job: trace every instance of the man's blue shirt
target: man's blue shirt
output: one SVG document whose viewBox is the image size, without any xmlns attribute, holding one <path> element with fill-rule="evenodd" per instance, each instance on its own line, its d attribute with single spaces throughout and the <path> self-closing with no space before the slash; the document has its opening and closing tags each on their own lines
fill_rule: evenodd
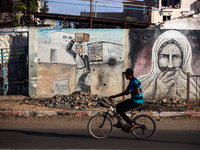
<svg viewBox="0 0 200 150">
<path fill-rule="evenodd" d="M 132 99 L 135 103 L 142 104 L 143 103 L 143 99 L 142 88 L 141 84 L 139 80 L 133 76 L 133 78 L 131 79 L 127 88 L 129 90 L 131 90 L 131 92 L 136 91 L 138 87 L 140 89 L 140 93 L 138 94 L 131 94 L 131 101 Z"/>
</svg>

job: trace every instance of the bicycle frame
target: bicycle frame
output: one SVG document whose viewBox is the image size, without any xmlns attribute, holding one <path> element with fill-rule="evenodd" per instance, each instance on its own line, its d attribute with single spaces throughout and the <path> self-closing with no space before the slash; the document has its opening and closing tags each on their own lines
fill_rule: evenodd
<svg viewBox="0 0 200 150">
<path fill-rule="evenodd" d="M 120 123 L 124 128 L 125 126 L 119 116 L 118 113 L 116 113 L 112 106 L 113 105 L 111 105 L 106 112 L 103 113 L 104 119 L 102 123 L 99 127 L 102 128 L 104 124 L 107 117 L 108 115 L 114 122 L 113 115 L 115 117 L 117 118 L 118 122 L 120 122 Z M 141 125 L 135 122 L 134 117 L 130 118 L 132 119 L 134 124 L 137 125 L 136 129 L 139 128 L 144 128 L 143 125 Z M 112 112 L 113 116 L 112 115 L 108 113 L 111 112 Z"/>
<path fill-rule="evenodd" d="M 112 134 L 113 128 L 114 117 L 116 117 L 116 118 L 121 125 L 119 128 L 124 132 L 131 133 L 136 137 L 140 139 L 143 139 L 151 137 L 154 133 L 156 129 L 156 127 L 155 123 L 151 117 L 144 114 L 135 116 L 131 115 L 131 119 L 137 126 L 130 132 L 129 126 L 125 125 L 122 120 L 121 116 L 119 115 L 118 114 L 112 106 L 112 103 L 107 109 L 107 111 L 103 112 L 101 112 L 98 114 L 92 117 L 91 118 L 88 123 L 88 130 L 91 136 L 92 136 L 97 139 L 102 139 L 107 138 Z M 147 118 L 147 122 L 143 122 L 143 117 L 146 121 Z M 145 123 L 149 122 L 148 123 L 148 124 Z"/>
<path fill-rule="evenodd" d="M 99 127 L 102 128 L 104 124 L 107 117 L 108 116 L 114 121 L 113 117 L 111 117 L 113 116 L 109 114 L 110 111 L 114 114 L 112 115 L 116 114 L 116 113 L 112 107 L 113 106 L 110 106 L 107 111 L 108 112 L 105 112 L 103 113 L 104 119 L 102 123 Z M 113 111 L 114 111 L 114 112 L 113 113 Z"/>
</svg>

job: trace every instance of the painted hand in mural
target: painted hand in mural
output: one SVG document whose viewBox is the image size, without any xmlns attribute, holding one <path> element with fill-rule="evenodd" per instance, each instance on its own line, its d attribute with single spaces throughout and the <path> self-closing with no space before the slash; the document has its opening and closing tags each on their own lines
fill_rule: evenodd
<svg viewBox="0 0 200 150">
<path fill-rule="evenodd" d="M 156 81 L 157 88 L 155 97 L 158 98 L 160 98 L 168 96 L 170 97 L 176 95 L 176 83 L 179 75 L 179 71 L 178 70 L 176 71 L 167 71 L 161 72 L 157 78 L 157 83 Z"/>
</svg>

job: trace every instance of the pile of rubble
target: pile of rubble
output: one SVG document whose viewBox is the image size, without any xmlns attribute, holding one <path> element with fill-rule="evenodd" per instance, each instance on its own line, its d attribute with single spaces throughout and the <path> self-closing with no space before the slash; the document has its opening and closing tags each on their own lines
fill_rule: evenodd
<svg viewBox="0 0 200 150">
<path fill-rule="evenodd" d="M 162 111 L 182 111 L 186 110 L 187 105 L 187 101 L 185 100 L 179 100 L 175 98 L 174 99 L 170 98 L 172 99 L 167 99 L 157 100 L 159 101 L 155 100 L 146 100 L 144 104 L 145 108 L 145 109 L 149 109 L 155 111 L 161 112 Z"/>
<path fill-rule="evenodd" d="M 96 95 L 91 95 L 90 93 L 86 93 L 79 91 L 80 92 L 75 92 L 70 95 L 57 95 L 51 98 L 45 99 L 35 99 L 27 98 L 23 100 L 22 104 L 26 104 L 39 106 L 43 106 L 52 108 L 56 108 L 70 110 L 82 110 L 101 109 L 107 107 L 110 102 L 107 97 L 100 96 Z M 166 111 L 182 111 L 186 110 L 187 105 L 187 101 L 185 100 L 179 100 L 175 98 L 176 99 L 163 99 L 158 101 L 154 100 L 146 100 L 143 105 L 144 106 L 143 110 L 150 111 L 159 111 L 157 112 Z M 115 100 L 113 106 L 115 107 L 118 102 L 116 101 Z"/>
<path fill-rule="evenodd" d="M 89 93 L 78 91 L 79 92 L 75 92 L 70 95 L 55 95 L 54 97 L 46 99 L 32 99 L 30 98 L 23 100 L 22 104 L 27 104 L 32 105 L 43 106 L 52 108 L 56 108 L 70 110 L 81 110 L 90 109 L 105 108 L 110 103 L 108 99 L 108 97 L 105 97 L 96 95 L 92 95 Z"/>
</svg>

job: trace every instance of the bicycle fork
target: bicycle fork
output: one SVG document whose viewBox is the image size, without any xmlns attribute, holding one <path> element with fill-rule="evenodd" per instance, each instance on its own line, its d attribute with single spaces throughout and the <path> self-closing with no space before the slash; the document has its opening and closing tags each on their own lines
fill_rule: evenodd
<svg viewBox="0 0 200 150">
<path fill-rule="evenodd" d="M 108 115 L 108 110 L 105 114 L 104 116 L 103 114 L 104 118 L 104 119 L 102 123 L 99 127 L 100 128 L 102 128 Z"/>
</svg>

